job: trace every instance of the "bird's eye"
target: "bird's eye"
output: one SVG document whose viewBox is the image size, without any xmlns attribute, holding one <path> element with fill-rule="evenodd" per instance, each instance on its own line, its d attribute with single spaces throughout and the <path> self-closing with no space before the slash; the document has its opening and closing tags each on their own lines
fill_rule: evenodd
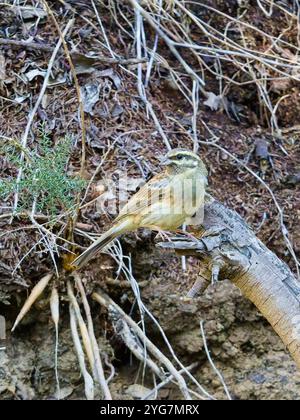
<svg viewBox="0 0 300 420">
<path fill-rule="evenodd" d="M 182 155 L 178 155 L 177 158 L 178 160 L 182 160 L 184 157 Z"/>
</svg>

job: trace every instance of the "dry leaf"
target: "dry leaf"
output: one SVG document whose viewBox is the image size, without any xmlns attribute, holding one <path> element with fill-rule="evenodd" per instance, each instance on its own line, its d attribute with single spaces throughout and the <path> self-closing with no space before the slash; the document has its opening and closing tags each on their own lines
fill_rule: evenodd
<svg viewBox="0 0 300 420">
<path fill-rule="evenodd" d="M 138 384 L 134 384 L 132 385 L 131 385 L 127 388 L 126 393 L 127 394 L 136 399 L 145 399 L 147 396 L 151 391 L 151 389 L 145 387 L 145 386 Z"/>
<path fill-rule="evenodd" d="M 113 107 L 112 111 L 111 109 L 111 116 L 114 118 L 119 116 L 123 114 L 124 110 L 123 106 L 119 105 L 121 104 L 116 104 Z"/>
<path fill-rule="evenodd" d="M 102 77 L 106 77 L 110 78 L 113 82 L 116 88 L 119 89 L 121 85 L 121 80 L 120 78 L 115 71 L 111 68 L 104 70 L 97 73 L 98 76 Z"/>
<path fill-rule="evenodd" d="M 13 332 L 19 323 L 24 317 L 30 309 L 31 307 L 42 293 L 46 287 L 53 276 L 51 273 L 46 275 L 34 286 L 29 296 L 26 300 L 18 315 L 11 331 Z"/>
<path fill-rule="evenodd" d="M 285 91 L 290 87 L 291 83 L 291 79 L 285 78 L 283 79 L 277 79 L 271 80 L 270 84 L 271 86 L 272 91 L 280 93 Z"/>
<path fill-rule="evenodd" d="M 93 110 L 94 105 L 98 102 L 100 93 L 100 84 L 96 83 L 93 83 L 89 84 L 84 85 L 86 86 L 81 87 L 81 91 L 82 99 L 84 106 L 84 110 L 85 112 L 91 114 L 89 115 L 94 115 Z"/>
<path fill-rule="evenodd" d="M 13 100 L 17 103 L 19 103 L 19 104 L 25 101 L 30 95 L 31 94 L 27 94 L 27 95 L 20 96 L 16 96 Z"/>
<path fill-rule="evenodd" d="M 216 95 L 212 92 L 207 92 L 208 97 L 207 99 L 204 103 L 204 105 L 208 106 L 212 111 L 217 111 L 222 103 L 222 96 L 220 95 Z"/>
<path fill-rule="evenodd" d="M 37 69 L 33 69 L 24 74 L 24 75 L 29 82 L 33 80 L 34 78 L 38 76 L 42 76 L 44 77 L 46 73 L 46 71 L 39 70 Z"/>
<path fill-rule="evenodd" d="M 97 184 L 97 188 L 103 190 L 104 188 L 104 191 L 99 197 L 96 202 L 96 210 L 101 214 L 107 214 L 107 213 L 115 215 L 118 212 L 116 207 L 117 197 L 116 186 L 112 180 L 107 179 L 107 180 L 102 181 Z"/>
<path fill-rule="evenodd" d="M 42 99 L 41 104 L 41 105 L 43 109 L 46 109 L 49 103 L 49 99 L 50 99 L 48 95 L 46 94 L 45 93 Z"/>
<path fill-rule="evenodd" d="M 285 48 L 278 47 L 278 49 L 282 54 L 283 57 L 287 59 L 293 63 L 299 63 L 298 56 L 292 53 L 289 49 Z"/>
<path fill-rule="evenodd" d="M 76 52 L 72 52 L 71 55 L 72 60 L 75 67 L 75 71 L 77 75 L 82 74 L 87 74 L 91 73 L 95 71 L 94 67 L 97 62 L 97 60 L 95 57 L 82 54 Z"/>
<path fill-rule="evenodd" d="M 74 391 L 74 388 L 70 386 L 66 386 L 68 387 L 61 388 L 58 392 L 57 390 L 54 396 L 57 400 L 63 400 L 70 396 Z"/>
<path fill-rule="evenodd" d="M 76 52 L 72 52 L 71 55 L 75 68 L 76 74 L 87 74 L 95 72 L 95 66 L 101 62 L 100 58 L 96 56 L 88 55 L 81 54 Z M 113 82 L 116 88 L 119 89 L 121 85 L 121 79 L 114 70 L 115 69 L 110 68 L 102 71 L 97 71 L 97 77 L 106 77 L 110 78 Z"/>
<path fill-rule="evenodd" d="M 48 16 L 47 12 L 43 9 L 39 7 L 25 6 L 12 6 L 11 9 L 17 16 L 21 16 L 24 20 L 36 18 L 44 18 Z"/>
<path fill-rule="evenodd" d="M 59 74 L 53 78 L 51 77 L 50 76 L 49 81 L 47 85 L 47 88 L 51 88 L 66 83 L 67 79 L 67 76 L 64 74 Z"/>
</svg>

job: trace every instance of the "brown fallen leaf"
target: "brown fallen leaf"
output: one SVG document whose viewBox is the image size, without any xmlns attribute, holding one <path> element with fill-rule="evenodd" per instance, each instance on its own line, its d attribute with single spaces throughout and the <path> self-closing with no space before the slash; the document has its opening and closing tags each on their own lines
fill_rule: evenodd
<svg viewBox="0 0 300 420">
<path fill-rule="evenodd" d="M 10 10 L 16 14 L 14 15 L 20 16 L 25 20 L 27 20 L 35 18 L 39 18 L 41 19 L 47 17 L 47 13 L 44 9 L 40 7 L 26 6 L 12 6 Z"/>
</svg>

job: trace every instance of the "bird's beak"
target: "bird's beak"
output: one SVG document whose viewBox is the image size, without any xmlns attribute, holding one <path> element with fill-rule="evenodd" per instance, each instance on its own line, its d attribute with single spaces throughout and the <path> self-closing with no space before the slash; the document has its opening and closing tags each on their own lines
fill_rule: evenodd
<svg viewBox="0 0 300 420">
<path fill-rule="evenodd" d="M 172 164 L 172 160 L 171 160 L 167 158 L 163 158 L 161 162 L 162 167 L 163 166 L 167 166 Z"/>
</svg>

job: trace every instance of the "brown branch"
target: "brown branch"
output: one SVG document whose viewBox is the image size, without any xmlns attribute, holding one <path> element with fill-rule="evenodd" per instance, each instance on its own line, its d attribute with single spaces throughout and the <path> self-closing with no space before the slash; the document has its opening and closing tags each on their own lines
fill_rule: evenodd
<svg viewBox="0 0 300 420">
<path fill-rule="evenodd" d="M 23 40 L 19 40 L 3 38 L 0 38 L 0 45 L 5 45 L 17 48 L 25 48 L 33 50 L 38 50 L 40 51 L 52 53 L 53 52 L 55 47 L 54 47 L 47 45 L 34 42 L 30 42 Z"/>
<path fill-rule="evenodd" d="M 204 233 L 200 239 L 195 240 L 185 237 L 175 237 L 172 242 L 158 244 L 164 248 L 173 248 L 182 255 L 195 255 L 201 260 L 204 271 L 201 275 L 209 281 L 211 280 L 211 268 L 218 266 L 218 280 L 228 279 L 238 286 L 244 295 L 251 300 L 270 323 L 273 328 L 281 338 L 299 367 L 300 367 L 300 285 L 287 265 L 266 247 L 254 234 L 239 215 L 211 197 L 205 207 L 205 215 L 203 223 Z"/>
<path fill-rule="evenodd" d="M 22 40 L 9 39 L 5 38 L 0 38 L 0 45 L 5 45 L 17 48 L 26 48 L 31 50 L 44 51 L 42 52 L 52 53 L 56 47 L 35 42 L 30 42 Z M 90 59 L 95 66 L 98 63 L 112 64 L 129 65 L 133 65 L 147 62 L 149 60 L 145 58 L 137 59 L 138 58 L 121 59 L 102 56 L 96 55 L 98 56 L 85 56 L 86 60 Z M 73 59 L 76 55 L 81 54 L 76 51 L 71 51 L 70 54 Z"/>
</svg>

